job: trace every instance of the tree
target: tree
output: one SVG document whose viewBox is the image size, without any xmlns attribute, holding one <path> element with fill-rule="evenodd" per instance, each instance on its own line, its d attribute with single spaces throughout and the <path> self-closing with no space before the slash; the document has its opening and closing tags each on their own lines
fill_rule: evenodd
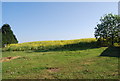
<svg viewBox="0 0 120 81">
<path fill-rule="evenodd" d="M 100 22 L 102 23 L 98 24 L 97 23 L 97 27 L 95 27 L 95 34 L 94 34 L 96 38 L 97 40 L 98 38 L 99 43 L 100 43 L 103 44 L 101 43 L 108 45 L 113 45 L 116 41 L 117 43 L 120 42 L 120 36 L 118 35 L 120 31 L 120 16 L 119 15 L 107 14 L 105 16 L 101 17 Z"/>
<path fill-rule="evenodd" d="M 1 29 L 0 31 L 2 32 L 2 44 L 3 48 L 6 44 L 9 44 L 18 43 L 18 41 L 15 35 L 14 35 L 12 30 L 11 29 L 10 25 L 8 24 L 4 24 Z"/>
</svg>

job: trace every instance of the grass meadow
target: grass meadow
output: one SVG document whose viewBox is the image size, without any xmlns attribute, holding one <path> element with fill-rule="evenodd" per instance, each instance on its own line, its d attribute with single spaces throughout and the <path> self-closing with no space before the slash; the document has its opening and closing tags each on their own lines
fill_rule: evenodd
<svg viewBox="0 0 120 81">
<path fill-rule="evenodd" d="M 44 41 L 32 42 L 16 44 L 12 44 L 3 49 L 3 55 L 2 53 L 3 58 L 6 57 L 12 57 L 19 56 L 21 57 L 8 61 L 2 62 L 3 71 L 2 74 L 3 79 L 119 79 L 119 75 L 118 70 L 119 70 L 118 66 L 119 58 L 117 55 L 119 54 L 119 47 L 110 47 L 112 48 L 106 47 L 97 47 L 96 40 L 91 38 L 89 39 L 83 39 L 58 41 Z"/>
</svg>

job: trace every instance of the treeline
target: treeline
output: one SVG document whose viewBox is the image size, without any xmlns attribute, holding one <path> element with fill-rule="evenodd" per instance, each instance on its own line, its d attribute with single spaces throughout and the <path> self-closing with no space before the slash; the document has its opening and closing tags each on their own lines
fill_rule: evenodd
<svg viewBox="0 0 120 81">
<path fill-rule="evenodd" d="M 4 47 L 8 44 L 18 43 L 18 41 L 15 35 L 14 35 L 12 30 L 11 29 L 10 25 L 9 24 L 5 24 L 1 27 L 0 31 L 2 38 L 1 36 L 0 42 L 2 43 L 1 46 L 2 47 Z"/>
</svg>

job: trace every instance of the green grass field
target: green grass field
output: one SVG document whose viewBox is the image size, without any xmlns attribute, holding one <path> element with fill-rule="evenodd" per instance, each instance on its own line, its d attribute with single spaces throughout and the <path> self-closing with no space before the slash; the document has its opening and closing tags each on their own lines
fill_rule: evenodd
<svg viewBox="0 0 120 81">
<path fill-rule="evenodd" d="M 106 47 L 95 47 L 94 42 L 91 43 L 87 42 L 88 43 L 81 41 L 83 42 L 71 43 L 66 45 L 66 43 L 64 43 L 63 47 L 58 47 L 53 49 L 47 48 L 47 50 L 45 49 L 30 50 L 18 51 L 13 50 L 13 48 L 12 47 L 12 51 L 4 51 L 2 55 L 5 57 L 22 56 L 19 58 L 8 61 L 2 63 L 3 71 L 3 79 L 117 79 L 119 78 L 118 69 L 118 64 L 119 58 L 113 55 L 118 55 L 119 53 L 119 47 L 115 48 L 114 47 L 110 48 Z M 54 44 L 53 41 L 52 44 Z"/>
</svg>

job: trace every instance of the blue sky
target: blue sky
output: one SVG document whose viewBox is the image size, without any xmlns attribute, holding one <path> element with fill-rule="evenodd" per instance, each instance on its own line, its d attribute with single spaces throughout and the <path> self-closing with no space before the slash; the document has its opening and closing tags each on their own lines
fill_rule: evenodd
<svg viewBox="0 0 120 81">
<path fill-rule="evenodd" d="M 19 42 L 19 43 L 26 42 L 36 41 L 51 40 L 67 40 L 72 39 L 89 38 L 93 38 L 94 36 L 94 29 L 97 24 L 97 22 L 99 22 L 100 17 L 104 15 L 109 13 L 118 14 L 118 3 L 116 2 L 3 2 L 2 5 L 2 22 L 3 24 L 7 23 L 10 24 L 11 27 Z"/>
</svg>

